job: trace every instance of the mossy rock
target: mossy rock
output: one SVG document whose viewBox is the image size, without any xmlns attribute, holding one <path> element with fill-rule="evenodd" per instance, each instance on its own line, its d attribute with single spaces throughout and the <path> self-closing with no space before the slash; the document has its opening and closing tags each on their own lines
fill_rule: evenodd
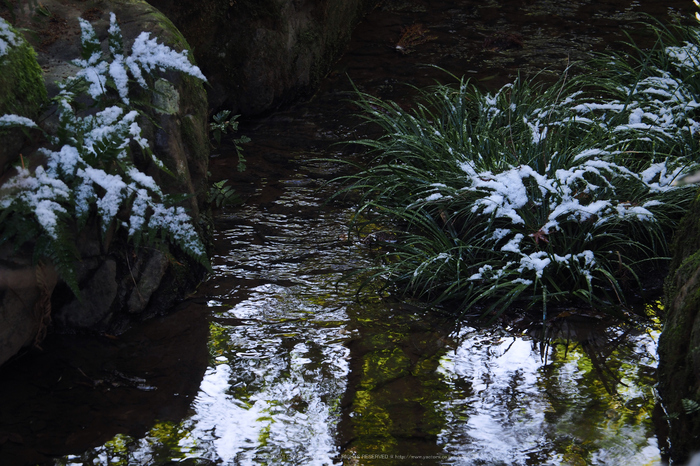
<svg viewBox="0 0 700 466">
<path fill-rule="evenodd" d="M 15 114 L 35 120 L 40 114 L 43 107 L 47 101 L 47 93 L 41 69 L 37 61 L 37 56 L 33 48 L 25 41 L 17 30 L 10 27 L 9 31 L 14 37 L 15 45 L 10 45 L 4 55 L 0 57 L 0 115 Z M 25 134 L 20 128 L 0 130 L 0 138 L 3 142 L 0 146 L 0 175 L 5 172 L 8 166 L 19 159 L 19 153 L 25 141 Z"/>
<path fill-rule="evenodd" d="M 182 298 L 192 291 L 207 271 L 203 266 L 172 244 L 159 256 L 148 248 L 135 248 L 126 236 L 126 231 L 111 229 L 103 236 L 98 225 L 89 220 L 75 239 L 80 254 L 78 287 L 87 299 L 77 300 L 63 282 L 59 282 L 52 295 L 52 330 L 73 332 L 76 328 L 114 334 L 123 332 L 134 322 L 169 311 Z M 188 210 L 204 244 L 211 244 L 212 230 L 210 226 L 207 203 L 209 146 L 208 129 L 208 102 L 202 81 L 175 71 L 164 71 L 154 74 L 154 89 L 144 91 L 132 100 L 146 103 L 142 108 L 145 115 L 140 122 L 145 138 L 150 141 L 152 151 L 176 176 L 171 176 L 158 168 L 152 160 L 137 150 L 132 151 L 135 165 L 154 179 L 165 193 L 182 196 L 181 205 Z M 79 2 L 65 2 L 61 0 L 43 0 L 40 10 L 17 6 L 11 13 L 0 1 L 0 13 L 15 18 L 15 27 L 25 32 L 25 38 L 38 51 L 34 60 L 45 99 L 58 93 L 57 82 L 75 74 L 77 69 L 70 61 L 80 57 L 80 32 L 79 17 L 90 22 L 106 49 L 110 13 L 114 13 L 120 26 L 126 50 L 130 50 L 136 37 L 143 32 L 151 33 L 151 37 L 177 51 L 190 50 L 189 44 L 169 19 L 154 7 L 142 0 L 87 0 Z M 52 127 L 52 111 L 46 111 L 44 124 L 48 128 Z M 140 295 L 142 300 L 130 297 Z"/>
<path fill-rule="evenodd" d="M 665 410 L 669 417 L 671 453 L 672 461 L 682 463 L 688 461 L 690 454 L 697 450 L 700 445 L 700 411 L 689 410 L 688 406 L 694 403 L 700 404 L 700 197 L 696 199 L 691 205 L 676 234 L 673 247 L 674 255 L 670 272 L 666 281 L 665 312 L 664 326 L 659 342 L 659 365 L 658 370 L 659 390 Z"/>
</svg>

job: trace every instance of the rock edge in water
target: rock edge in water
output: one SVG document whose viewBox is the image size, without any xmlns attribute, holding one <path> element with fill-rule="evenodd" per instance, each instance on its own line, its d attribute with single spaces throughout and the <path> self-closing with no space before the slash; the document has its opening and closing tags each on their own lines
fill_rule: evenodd
<svg viewBox="0 0 700 466">
<path fill-rule="evenodd" d="M 685 463 L 693 453 L 700 450 L 700 409 L 694 410 L 693 406 L 700 405 L 700 205 L 700 195 L 695 199 L 681 223 L 676 233 L 673 246 L 674 256 L 665 285 L 665 313 L 664 326 L 659 341 L 658 389 L 670 427 L 669 439 L 671 447 L 670 455 L 673 461 Z"/>
</svg>

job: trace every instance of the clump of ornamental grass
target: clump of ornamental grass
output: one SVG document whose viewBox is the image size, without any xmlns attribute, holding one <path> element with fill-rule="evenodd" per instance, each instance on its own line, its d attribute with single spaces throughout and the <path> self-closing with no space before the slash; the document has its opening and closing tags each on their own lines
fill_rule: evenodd
<svg viewBox="0 0 700 466">
<path fill-rule="evenodd" d="M 124 231 L 135 246 L 152 246 L 164 248 L 166 244 L 174 244 L 203 265 L 209 267 L 205 249 L 188 212 L 176 204 L 184 198 L 165 194 L 154 180 L 134 166 L 131 149 L 139 150 L 165 172 L 174 176 L 152 152 L 140 126 L 143 108 L 131 100 L 135 90 L 153 88 L 155 70 L 176 70 L 205 81 L 199 69 L 190 62 L 186 52 L 177 52 L 151 38 L 145 31 L 135 39 L 129 54 L 125 53 L 121 32 L 113 13 L 109 30 L 109 49 L 105 54 L 92 26 L 81 18 L 81 58 L 72 62 L 80 69 L 76 75 L 58 83 L 60 91 L 53 100 L 57 107 L 58 123 L 55 130 L 49 133 L 32 120 L 16 115 L 0 115 L 0 127 L 20 127 L 41 133 L 48 142 L 35 156 L 44 162 L 29 170 L 31 159 L 22 159 L 16 175 L 0 186 L 0 245 L 10 244 L 17 250 L 28 244 L 32 246 L 35 260 L 49 260 L 55 265 L 60 275 L 77 295 L 78 288 L 74 267 L 78 256 L 74 239 L 92 217 L 98 217 L 104 234 L 114 226 Z M 6 39 L 0 46 L 9 47 L 14 43 Z M 6 23 L 0 17 L 0 33 Z"/>
<path fill-rule="evenodd" d="M 484 92 L 467 79 L 457 79 L 456 85 L 439 85 L 420 90 L 412 109 L 359 92 L 357 102 L 366 120 L 384 130 L 381 138 L 352 141 L 371 149 L 372 159 L 368 167 L 349 177 L 349 189 L 362 195 L 354 222 L 360 230 L 363 223 L 391 225 L 395 241 L 385 243 L 378 265 L 369 272 L 370 280 L 383 279 L 390 289 L 465 312 L 474 307 L 497 314 L 516 302 L 526 307 L 560 302 L 584 304 L 614 312 L 645 289 L 645 275 L 662 269 L 668 258 L 671 235 L 697 189 L 676 183 L 684 174 L 697 169 L 698 109 L 700 52 L 698 30 L 655 29 L 659 41 L 651 50 L 636 49 L 636 56 L 608 55 L 579 77 L 563 75 L 558 83 L 542 85 L 520 78 L 495 93 Z"/>
</svg>

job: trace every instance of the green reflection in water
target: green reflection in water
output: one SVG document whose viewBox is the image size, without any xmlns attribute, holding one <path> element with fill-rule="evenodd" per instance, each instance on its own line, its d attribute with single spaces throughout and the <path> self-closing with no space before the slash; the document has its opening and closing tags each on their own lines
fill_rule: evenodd
<svg viewBox="0 0 700 466">
<path fill-rule="evenodd" d="M 207 460 L 192 458 L 186 459 L 188 448 L 180 446 L 184 443 L 190 443 L 189 432 L 180 423 L 170 422 L 158 422 L 150 430 L 145 437 L 138 439 L 128 435 L 119 434 L 101 446 L 87 451 L 80 455 L 72 455 L 56 460 L 56 466 L 90 465 L 131 466 L 135 464 L 154 465 L 176 464 L 193 466 L 198 465 L 203 466 L 213 464 Z"/>
<path fill-rule="evenodd" d="M 507 412 L 513 424 L 534 417 L 528 411 L 533 398 L 545 407 L 543 421 L 539 428 L 543 436 L 537 452 L 531 454 L 529 464 L 617 464 L 637 458 L 639 464 L 653 464 L 658 457 L 653 452 L 644 454 L 654 436 L 651 414 L 655 403 L 653 390 L 655 365 L 654 353 L 657 330 L 647 332 L 619 330 L 606 334 L 587 334 L 585 341 L 551 340 L 545 361 L 533 371 L 535 395 L 527 388 L 526 376 L 513 376 L 504 392 L 494 396 Z M 341 458 L 345 464 L 383 465 L 406 464 L 407 457 L 422 457 L 421 464 L 438 464 L 457 458 L 463 446 L 440 443 L 445 431 L 467 425 L 471 417 L 479 414 L 478 393 L 468 376 L 450 378 L 440 375 L 439 368 L 448 352 L 456 351 L 464 342 L 450 337 L 437 325 L 395 312 L 390 318 L 368 320 L 357 326 L 354 340 L 350 344 L 353 358 L 351 380 L 348 392 L 350 403 L 345 428 L 349 440 Z M 186 423 L 157 422 L 141 440 L 120 434 L 99 448 L 57 461 L 58 465 L 94 465 L 166 464 L 170 461 L 186 461 L 178 464 L 201 465 L 213 463 L 191 457 L 198 440 L 191 438 Z M 499 358 L 493 348 L 508 347 L 510 338 L 521 338 L 501 329 L 474 331 L 468 338 L 478 339 L 470 349 L 475 358 L 489 365 L 488 355 Z M 211 322 L 211 354 L 221 356 L 230 352 L 230 335 L 222 325 Z M 269 443 L 275 407 L 272 403 L 259 420 L 268 427 L 259 430 L 260 449 Z M 230 388 L 238 400 L 250 398 L 243 388 Z M 294 459 L 277 456 L 276 461 L 294 463 Z M 532 341 L 534 359 L 541 357 L 535 349 L 538 345 Z M 334 400 L 334 412 L 339 402 Z"/>
<path fill-rule="evenodd" d="M 589 343 L 557 341 L 551 355 L 551 363 L 544 369 L 540 382 L 542 390 L 546 393 L 551 407 L 545 415 L 548 424 L 552 426 L 552 436 L 565 464 L 595 464 L 607 457 L 620 461 L 639 456 L 640 462 L 647 459 L 649 464 L 655 464 L 659 457 L 653 452 L 654 426 L 652 420 L 652 413 L 656 404 L 654 389 L 656 363 L 652 349 L 647 346 L 658 338 L 658 329 L 646 334 L 628 335 L 624 334 L 599 346 Z"/>
<path fill-rule="evenodd" d="M 227 326 L 222 325 L 212 321 L 209 325 L 210 334 L 208 344 L 210 354 L 214 357 L 224 356 L 229 353 L 230 346 L 228 342 L 229 338 L 227 330 Z"/>
<path fill-rule="evenodd" d="M 380 319 L 364 313 L 364 319 L 355 320 L 359 336 L 352 344 L 351 400 L 345 424 L 346 449 L 341 454 L 344 465 L 405 464 L 410 457 L 422 464 L 556 464 L 578 465 L 601 464 L 657 464 L 659 457 L 652 418 L 655 402 L 655 351 L 659 328 L 644 329 L 569 322 L 571 332 L 579 338 L 552 338 L 544 345 L 519 331 L 500 328 L 472 329 L 458 335 L 451 335 L 425 316 L 416 318 L 394 311 Z M 443 368 L 449 361 L 462 367 L 462 372 L 453 367 L 451 374 Z"/>
<path fill-rule="evenodd" d="M 441 452 L 436 440 L 445 422 L 445 418 L 436 408 L 439 402 L 445 399 L 449 386 L 436 377 L 436 370 L 444 350 L 444 333 L 432 328 L 425 316 L 418 317 L 395 310 L 375 314 L 365 306 L 351 314 L 351 319 L 357 326 L 359 337 L 351 345 L 351 377 L 349 391 L 352 399 L 345 427 L 350 440 L 341 458 L 345 464 L 382 465 L 406 464 L 407 456 L 419 456 L 437 455 Z"/>
</svg>

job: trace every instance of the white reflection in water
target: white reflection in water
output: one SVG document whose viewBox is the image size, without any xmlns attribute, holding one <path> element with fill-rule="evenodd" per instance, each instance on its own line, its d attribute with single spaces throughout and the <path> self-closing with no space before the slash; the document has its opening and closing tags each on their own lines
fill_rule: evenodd
<svg viewBox="0 0 700 466">
<path fill-rule="evenodd" d="M 546 401 L 537 386 L 538 371 L 543 363 L 529 341 L 519 338 L 502 340 L 498 337 L 486 337 L 475 332 L 470 338 L 466 338 L 457 349 L 448 353 L 442 358 L 439 372 L 452 384 L 458 379 L 471 385 L 471 395 L 458 401 L 462 406 L 456 408 L 454 400 L 445 403 L 447 421 L 439 440 L 457 464 L 472 464 L 501 462 L 505 464 L 524 464 L 528 452 L 542 442 L 544 417 Z M 475 330 L 464 330 L 462 338 Z"/>
<path fill-rule="evenodd" d="M 327 465 L 334 464 L 332 457 L 338 454 L 334 439 L 336 422 L 334 408 L 321 399 L 325 389 L 318 383 L 304 380 L 302 367 L 308 360 L 301 358 L 289 366 L 290 373 L 288 377 L 262 377 L 276 380 L 244 401 L 228 393 L 233 383 L 230 365 L 221 364 L 208 370 L 194 405 L 196 413 L 191 419 L 193 426 L 190 438 L 197 439 L 197 445 L 188 445 L 192 452 L 215 461 L 221 460 L 225 464 L 257 465 L 262 464 L 294 464 Z"/>
<path fill-rule="evenodd" d="M 216 358 L 218 364 L 208 368 L 193 407 L 195 413 L 188 422 L 189 436 L 179 444 L 193 457 L 201 457 L 228 465 L 292 464 L 307 465 L 334 465 L 333 459 L 339 452 L 336 442 L 336 429 L 339 418 L 339 403 L 347 384 L 349 350 L 343 345 L 339 327 L 327 328 L 304 321 L 295 321 L 295 332 L 289 333 L 288 325 L 279 318 L 291 316 L 290 307 L 301 304 L 282 287 L 263 286 L 248 300 L 239 304 L 226 315 L 256 319 L 260 325 L 225 327 L 231 352 L 228 359 Z M 318 308 L 314 318 L 345 321 L 344 312 L 337 310 L 331 312 Z M 299 314 L 309 313 L 309 304 L 297 310 Z"/>
<path fill-rule="evenodd" d="M 197 413 L 193 419 L 196 426 L 191 435 L 195 438 L 199 438 L 201 442 L 212 442 L 216 454 L 225 461 L 232 461 L 240 451 L 257 447 L 260 425 L 255 421 L 263 415 L 264 403 L 258 402 L 251 407 L 227 394 L 231 372 L 231 368 L 223 363 L 213 368 L 209 368 L 202 382 L 199 394 L 195 403 Z"/>
<path fill-rule="evenodd" d="M 438 439 L 449 459 L 445 464 L 472 465 L 579 464 L 571 462 L 575 455 L 567 456 L 578 445 L 589 445 L 593 451 L 587 458 L 587 464 L 604 465 L 656 465 L 660 458 L 656 440 L 650 432 L 648 414 L 642 413 L 636 424 L 617 422 L 625 408 L 649 396 L 638 387 L 636 372 L 640 367 L 655 367 L 655 340 L 659 334 L 653 332 L 629 338 L 637 355 L 622 364 L 617 393 L 598 403 L 593 392 L 586 384 L 596 383 L 586 379 L 586 364 L 582 353 L 572 352 L 565 359 L 561 355 L 544 360 L 532 341 L 520 336 L 502 336 L 468 328 L 462 330 L 458 338 L 459 346 L 442 357 L 438 372 L 451 387 L 452 399 L 439 404 L 438 409 L 445 415 L 446 423 Z M 596 414 L 602 404 L 610 418 L 587 419 L 588 413 Z"/>
</svg>

